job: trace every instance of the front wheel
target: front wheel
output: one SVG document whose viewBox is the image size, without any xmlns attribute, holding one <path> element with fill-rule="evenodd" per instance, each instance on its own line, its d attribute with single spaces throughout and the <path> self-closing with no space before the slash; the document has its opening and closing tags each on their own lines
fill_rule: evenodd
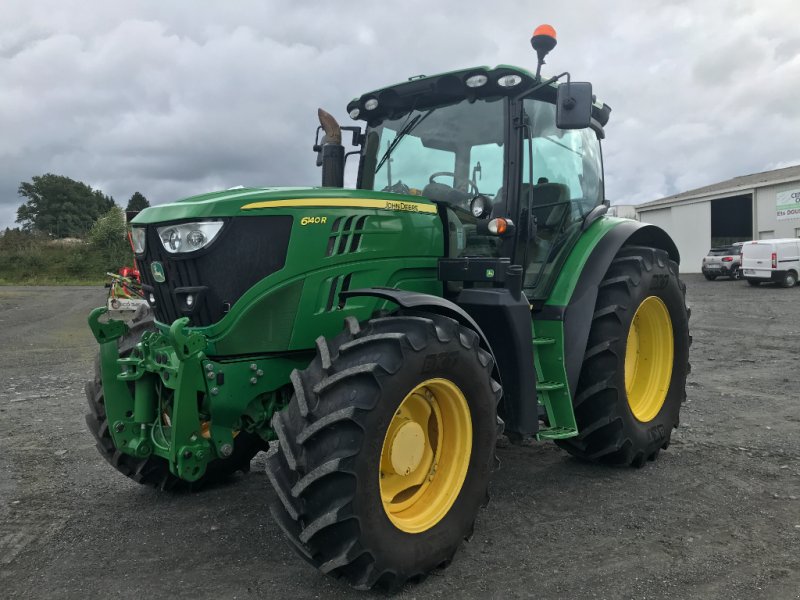
<svg viewBox="0 0 800 600">
<path fill-rule="evenodd" d="M 357 588 L 396 588 L 450 562 L 462 541 L 471 534 L 477 511 L 488 499 L 487 488 L 496 439 L 496 407 L 501 388 L 491 377 L 493 363 L 490 354 L 481 348 L 477 333 L 450 319 L 434 315 L 403 315 L 370 320 L 362 325 L 348 317 L 346 331 L 331 340 L 317 339 L 317 355 L 306 370 L 292 373 L 295 394 L 286 409 L 275 415 L 272 422 L 279 441 L 267 458 L 267 474 L 278 496 L 271 512 L 297 552 L 320 571 L 342 578 Z"/>
<path fill-rule="evenodd" d="M 668 446 L 673 428 L 678 426 L 680 406 L 686 396 L 685 387 L 689 366 L 688 358 L 690 341 L 688 326 L 688 310 L 685 303 L 685 287 L 678 277 L 678 267 L 663 250 L 647 247 L 622 247 L 612 262 L 600 286 L 586 351 L 573 404 L 579 432 L 579 436 L 556 442 L 576 457 L 607 464 L 642 466 L 646 460 L 655 460 L 659 450 Z"/>
</svg>

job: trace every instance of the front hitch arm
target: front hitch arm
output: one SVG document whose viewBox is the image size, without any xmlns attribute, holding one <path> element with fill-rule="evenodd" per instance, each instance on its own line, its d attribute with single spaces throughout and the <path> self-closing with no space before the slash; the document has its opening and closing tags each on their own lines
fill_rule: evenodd
<svg viewBox="0 0 800 600">
<path fill-rule="evenodd" d="M 169 333 L 169 341 L 181 361 L 185 361 L 194 355 L 196 355 L 205 350 L 207 343 L 206 337 L 200 334 L 190 333 L 186 334 L 184 330 L 190 321 L 186 316 L 177 320 L 170 326 Z"/>
<path fill-rule="evenodd" d="M 89 326 L 95 338 L 100 345 L 114 341 L 127 333 L 129 329 L 126 323 L 122 321 L 113 319 L 108 319 L 105 323 L 99 320 L 102 315 L 108 312 L 107 307 L 98 307 L 91 312 L 88 319 Z"/>
</svg>

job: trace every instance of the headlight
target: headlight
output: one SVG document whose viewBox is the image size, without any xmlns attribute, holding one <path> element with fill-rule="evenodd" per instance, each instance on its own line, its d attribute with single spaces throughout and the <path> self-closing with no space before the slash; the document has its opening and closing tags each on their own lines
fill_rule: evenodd
<svg viewBox="0 0 800 600">
<path fill-rule="evenodd" d="M 223 225 L 222 221 L 209 221 L 207 222 L 197 222 L 172 225 L 157 228 L 158 234 L 165 249 L 171 253 L 185 253 L 199 250 L 210 245 L 219 233 Z"/>
<path fill-rule="evenodd" d="M 488 82 L 488 76 L 481 74 L 477 74 L 471 76 L 465 80 L 466 87 L 475 88 L 481 87 Z"/>
<path fill-rule="evenodd" d="M 513 87 L 521 83 L 522 79 L 519 75 L 511 74 L 500 77 L 497 82 L 499 86 L 506 87 Z"/>
<path fill-rule="evenodd" d="M 483 218 L 489 215 L 491 211 L 491 204 L 487 197 L 479 194 L 472 199 L 470 207 L 470 211 L 475 218 Z"/>
<path fill-rule="evenodd" d="M 131 227 L 131 235 L 133 246 L 134 252 L 137 254 L 143 254 L 145 250 L 146 246 L 146 229 L 141 227 Z"/>
</svg>

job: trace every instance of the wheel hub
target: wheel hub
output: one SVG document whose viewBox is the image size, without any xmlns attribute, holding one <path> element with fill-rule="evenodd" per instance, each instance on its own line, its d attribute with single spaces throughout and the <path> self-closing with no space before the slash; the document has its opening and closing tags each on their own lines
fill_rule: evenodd
<svg viewBox="0 0 800 600">
<path fill-rule="evenodd" d="M 422 460 L 425 447 L 425 435 L 420 423 L 408 420 L 396 430 L 391 445 L 391 463 L 395 473 L 404 476 L 408 475 L 418 468 Z"/>
<path fill-rule="evenodd" d="M 412 389 L 399 405 L 387 429 L 381 453 L 379 484 L 384 511 L 392 523 L 399 529 L 407 533 L 420 533 L 433 527 L 443 519 L 456 501 L 466 478 L 472 450 L 472 425 L 470 409 L 465 396 L 459 387 L 450 380 L 437 378 L 424 381 Z"/>
<path fill-rule="evenodd" d="M 671 317 L 664 301 L 655 296 L 649 296 L 642 301 L 633 317 L 627 339 L 625 359 L 625 385 L 628 404 L 635 418 L 641 422 L 650 422 L 657 416 L 665 402 L 671 379 L 674 356 L 674 341 Z"/>
</svg>

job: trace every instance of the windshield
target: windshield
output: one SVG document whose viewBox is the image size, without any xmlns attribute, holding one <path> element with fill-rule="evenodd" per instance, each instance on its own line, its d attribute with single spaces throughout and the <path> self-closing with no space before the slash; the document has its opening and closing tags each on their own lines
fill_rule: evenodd
<svg viewBox="0 0 800 600">
<path fill-rule="evenodd" d="M 707 255 L 712 256 L 717 256 L 736 255 L 740 254 L 740 246 L 738 247 L 734 247 L 712 248 Z"/>
<path fill-rule="evenodd" d="M 490 100 L 464 101 L 449 105 L 412 111 L 368 128 L 362 159 L 361 188 L 365 189 L 423 196 L 446 205 L 449 209 L 450 256 L 499 256 L 502 240 L 496 236 L 478 234 L 478 221 L 469 211 L 471 201 L 478 194 L 486 196 L 491 204 L 500 202 L 505 163 L 505 114 L 507 102 L 504 98 Z"/>
<path fill-rule="evenodd" d="M 504 100 L 489 101 L 482 100 L 471 103 L 465 100 L 453 105 L 414 111 L 369 128 L 364 149 L 364 167 L 362 175 L 362 189 L 421 195 L 450 204 L 455 208 L 468 209 L 470 200 L 479 192 L 493 199 L 502 185 L 504 162 Z"/>
</svg>

